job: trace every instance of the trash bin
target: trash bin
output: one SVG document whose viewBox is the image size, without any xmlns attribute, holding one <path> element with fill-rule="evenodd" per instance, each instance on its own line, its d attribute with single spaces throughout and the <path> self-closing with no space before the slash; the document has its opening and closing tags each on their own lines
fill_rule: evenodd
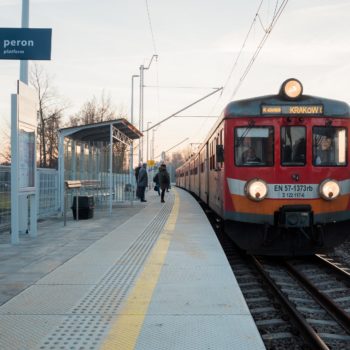
<svg viewBox="0 0 350 350">
<path fill-rule="evenodd" d="M 133 188 L 132 184 L 128 183 L 124 185 L 126 186 L 124 188 L 125 196 L 125 200 L 132 200 L 133 196 Z"/>
<path fill-rule="evenodd" d="M 93 218 L 94 208 L 94 197 L 92 196 L 79 196 L 78 205 L 78 210 L 79 212 L 78 219 L 86 219 Z M 75 195 L 73 198 L 73 203 L 71 208 L 73 213 L 73 217 L 75 221 L 76 219 L 76 208 L 77 198 Z"/>
<path fill-rule="evenodd" d="M 126 185 L 125 183 L 124 191 L 127 192 L 132 192 L 132 188 L 133 190 L 132 185 L 133 184 L 128 183 Z"/>
</svg>

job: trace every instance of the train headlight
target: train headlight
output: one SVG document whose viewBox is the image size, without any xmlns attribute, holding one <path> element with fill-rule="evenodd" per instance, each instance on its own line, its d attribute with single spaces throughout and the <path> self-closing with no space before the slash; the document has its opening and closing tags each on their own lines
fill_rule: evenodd
<svg viewBox="0 0 350 350">
<path fill-rule="evenodd" d="M 320 184 L 319 191 L 321 197 L 326 200 L 332 200 L 338 197 L 340 193 L 340 187 L 337 181 L 332 179 L 326 179 Z"/>
<path fill-rule="evenodd" d="M 292 78 L 285 81 L 282 85 L 280 93 L 282 93 L 287 99 L 294 100 L 298 98 L 302 95 L 303 89 L 301 82 L 296 79 Z"/>
<path fill-rule="evenodd" d="M 268 188 L 266 182 L 261 179 L 257 178 L 250 180 L 246 183 L 245 188 L 245 192 L 248 197 L 252 200 L 257 201 L 261 201 L 266 197 L 268 192 Z"/>
</svg>

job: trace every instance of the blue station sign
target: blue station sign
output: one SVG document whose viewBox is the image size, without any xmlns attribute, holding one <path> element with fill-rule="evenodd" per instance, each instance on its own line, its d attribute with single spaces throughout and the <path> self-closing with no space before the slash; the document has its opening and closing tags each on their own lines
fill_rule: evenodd
<svg viewBox="0 0 350 350">
<path fill-rule="evenodd" d="M 0 59 L 15 60 L 51 60 L 51 45 L 52 29 L 26 28 L 0 28 Z"/>
</svg>

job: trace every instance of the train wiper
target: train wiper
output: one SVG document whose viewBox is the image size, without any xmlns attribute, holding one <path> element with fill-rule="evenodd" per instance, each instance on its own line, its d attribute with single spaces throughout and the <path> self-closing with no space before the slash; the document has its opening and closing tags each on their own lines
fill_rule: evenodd
<svg viewBox="0 0 350 350">
<path fill-rule="evenodd" d="M 254 125 L 254 123 L 250 124 L 249 125 L 246 129 L 245 129 L 243 133 L 238 139 L 236 143 L 236 147 L 240 147 L 242 145 L 245 138 Z"/>
</svg>

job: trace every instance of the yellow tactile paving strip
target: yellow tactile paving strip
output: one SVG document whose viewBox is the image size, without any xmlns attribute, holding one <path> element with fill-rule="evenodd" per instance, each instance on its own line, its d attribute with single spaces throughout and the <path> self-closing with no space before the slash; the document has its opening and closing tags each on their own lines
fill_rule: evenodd
<svg viewBox="0 0 350 350">
<path fill-rule="evenodd" d="M 126 300 L 120 314 L 113 324 L 107 337 L 101 347 L 102 350 L 118 349 L 129 350 L 134 349 L 144 321 L 153 293 L 158 281 L 161 270 L 165 260 L 175 227 L 178 215 L 180 202 L 178 193 L 175 190 L 175 200 L 173 208 L 163 230 L 146 263 L 144 269 L 141 273 L 133 289 Z"/>
</svg>

